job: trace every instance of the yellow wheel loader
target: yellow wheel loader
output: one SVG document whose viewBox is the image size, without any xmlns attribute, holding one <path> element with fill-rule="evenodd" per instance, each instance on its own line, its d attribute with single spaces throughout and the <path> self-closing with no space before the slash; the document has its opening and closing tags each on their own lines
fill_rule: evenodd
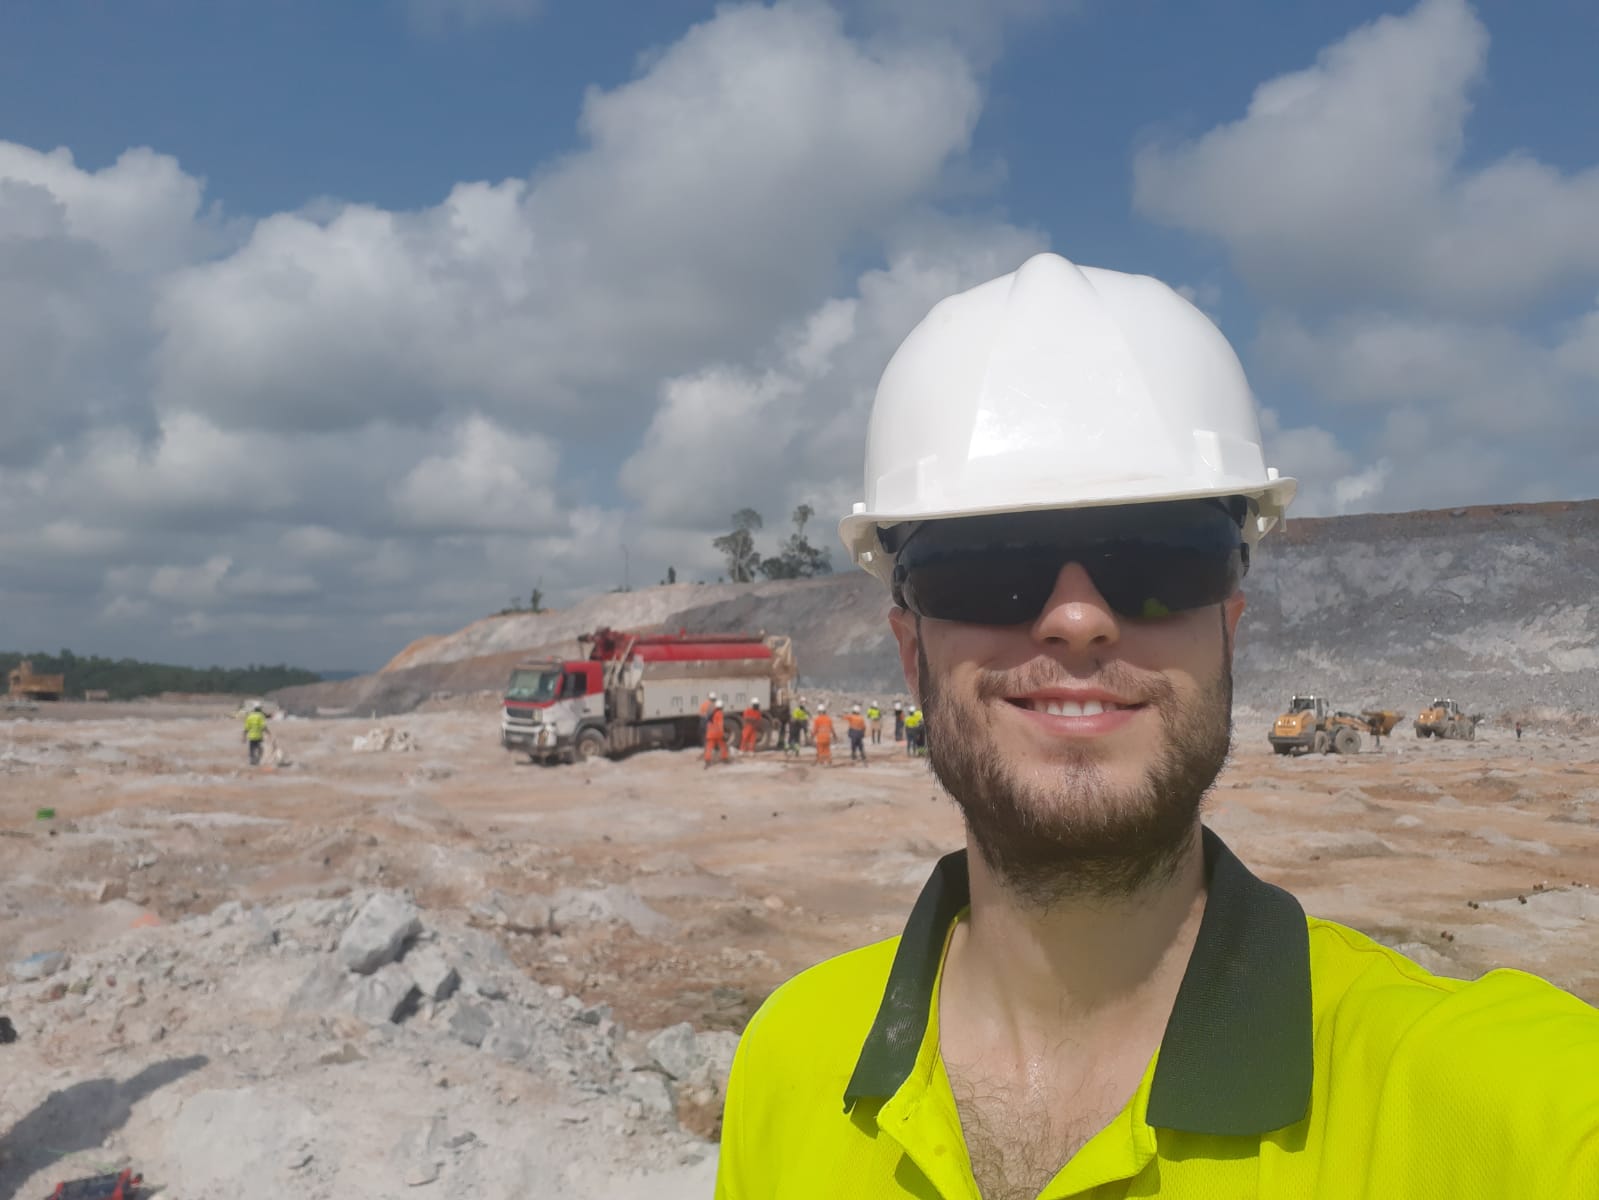
<svg viewBox="0 0 1599 1200">
<path fill-rule="evenodd" d="M 1404 714 L 1391 710 L 1363 710 L 1359 714 L 1342 711 L 1333 711 L 1325 698 L 1307 695 L 1292 697 L 1288 711 L 1276 718 L 1268 738 L 1277 755 L 1316 753 L 1356 754 L 1361 750 L 1363 734 L 1379 738 L 1387 735 L 1398 725 Z"/>
<path fill-rule="evenodd" d="M 1476 725 L 1484 719 L 1484 714 L 1466 715 L 1457 702 L 1450 698 L 1434 698 L 1429 706 L 1419 713 L 1413 724 L 1418 739 L 1433 737 L 1445 739 L 1475 740 Z"/>
</svg>

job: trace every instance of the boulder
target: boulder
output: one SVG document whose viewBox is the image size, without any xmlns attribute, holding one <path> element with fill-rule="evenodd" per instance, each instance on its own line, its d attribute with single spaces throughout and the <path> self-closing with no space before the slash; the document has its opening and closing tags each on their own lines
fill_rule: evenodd
<svg viewBox="0 0 1599 1200">
<path fill-rule="evenodd" d="M 338 950 L 339 959 L 348 970 L 361 974 L 369 974 L 400 957 L 409 941 L 422 929 L 416 908 L 410 901 L 392 893 L 380 892 L 374 894 L 359 911 L 340 939 Z"/>
</svg>

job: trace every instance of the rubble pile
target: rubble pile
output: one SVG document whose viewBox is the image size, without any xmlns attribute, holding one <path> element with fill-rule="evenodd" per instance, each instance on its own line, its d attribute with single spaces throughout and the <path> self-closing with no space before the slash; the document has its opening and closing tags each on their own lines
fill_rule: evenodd
<svg viewBox="0 0 1599 1200">
<path fill-rule="evenodd" d="M 397 730 L 391 727 L 374 727 L 367 734 L 355 736 L 352 740 L 352 751 L 360 753 L 385 752 L 411 752 L 419 750 L 420 746 L 411 733 L 406 730 Z"/>
<path fill-rule="evenodd" d="M 715 1149 L 678 1125 L 680 1112 L 702 1129 L 706 1113 L 717 1112 L 737 1037 L 727 1032 L 699 1033 L 686 1024 L 648 1034 L 624 1031 L 608 1010 L 534 981 L 515 966 L 493 933 L 426 915 L 403 893 L 378 891 L 333 899 L 313 898 L 262 909 L 230 901 L 207 915 L 135 930 L 96 952 L 31 955 L 13 965 L 0 985 L 0 1009 L 14 1022 L 20 1039 L 5 1049 L 8 1085 L 0 1099 L 0 1195 L 23 1186 L 48 1193 L 44 1168 L 66 1177 L 62 1153 L 82 1150 L 84 1166 L 130 1165 L 178 1196 L 202 1195 L 251 1174 L 292 1187 L 295 1196 L 377 1200 L 432 1185 L 456 1198 L 521 1194 L 581 1198 L 626 1194 L 629 1176 L 669 1188 L 673 1171 L 693 1176 L 683 1195 L 708 1193 Z M 519 907 L 518 936 L 548 934 L 555 913 L 582 920 L 581 906 L 529 897 Z M 107 1126 L 105 1094 L 117 1095 L 123 1120 Z"/>
</svg>

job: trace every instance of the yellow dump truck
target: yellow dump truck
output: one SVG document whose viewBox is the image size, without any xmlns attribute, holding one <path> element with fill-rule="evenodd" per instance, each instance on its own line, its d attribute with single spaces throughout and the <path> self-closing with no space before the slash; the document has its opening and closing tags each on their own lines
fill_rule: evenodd
<svg viewBox="0 0 1599 1200">
<path fill-rule="evenodd" d="M 1475 740 L 1476 725 L 1483 719 L 1483 714 L 1468 715 L 1464 713 L 1458 703 L 1450 698 L 1434 698 L 1429 706 L 1421 711 L 1413 723 L 1416 735 L 1420 739 L 1431 737 L 1446 739 Z"/>
<path fill-rule="evenodd" d="M 60 701 L 65 693 L 65 676 L 61 674 L 49 675 L 34 674 L 30 660 L 23 660 L 8 675 L 8 694 L 13 700 Z"/>
<path fill-rule="evenodd" d="M 1359 713 L 1333 711 L 1325 698 L 1305 695 L 1293 697 L 1287 711 L 1275 719 L 1268 738 L 1277 755 L 1321 753 L 1355 754 L 1361 749 L 1363 734 L 1379 737 L 1388 735 L 1402 719 L 1404 714 L 1391 710 L 1363 710 Z"/>
</svg>

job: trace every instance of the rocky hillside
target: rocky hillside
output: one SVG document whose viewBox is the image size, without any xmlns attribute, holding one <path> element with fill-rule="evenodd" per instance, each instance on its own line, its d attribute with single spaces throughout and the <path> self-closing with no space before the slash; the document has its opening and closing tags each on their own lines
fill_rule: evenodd
<svg viewBox="0 0 1599 1200">
<path fill-rule="evenodd" d="M 1599 500 L 1296 520 L 1264 542 L 1246 586 L 1250 605 L 1240 637 L 1236 679 L 1239 703 L 1269 712 L 1294 690 L 1326 694 L 1341 708 L 1394 707 L 1412 714 L 1433 694 L 1452 693 L 1470 709 L 1496 715 L 1549 710 L 1584 713 L 1599 710 Z M 526 653 L 576 654 L 576 634 L 601 625 L 786 633 L 793 638 L 804 682 L 814 687 L 889 691 L 900 676 L 884 617 L 888 598 L 865 573 L 850 572 L 819 580 L 749 585 L 683 585 L 592 597 L 564 612 L 487 618 L 455 634 L 415 642 L 376 675 L 278 692 L 276 699 L 293 710 L 387 713 L 411 709 L 432 693 L 497 689 L 514 659 Z"/>
</svg>

